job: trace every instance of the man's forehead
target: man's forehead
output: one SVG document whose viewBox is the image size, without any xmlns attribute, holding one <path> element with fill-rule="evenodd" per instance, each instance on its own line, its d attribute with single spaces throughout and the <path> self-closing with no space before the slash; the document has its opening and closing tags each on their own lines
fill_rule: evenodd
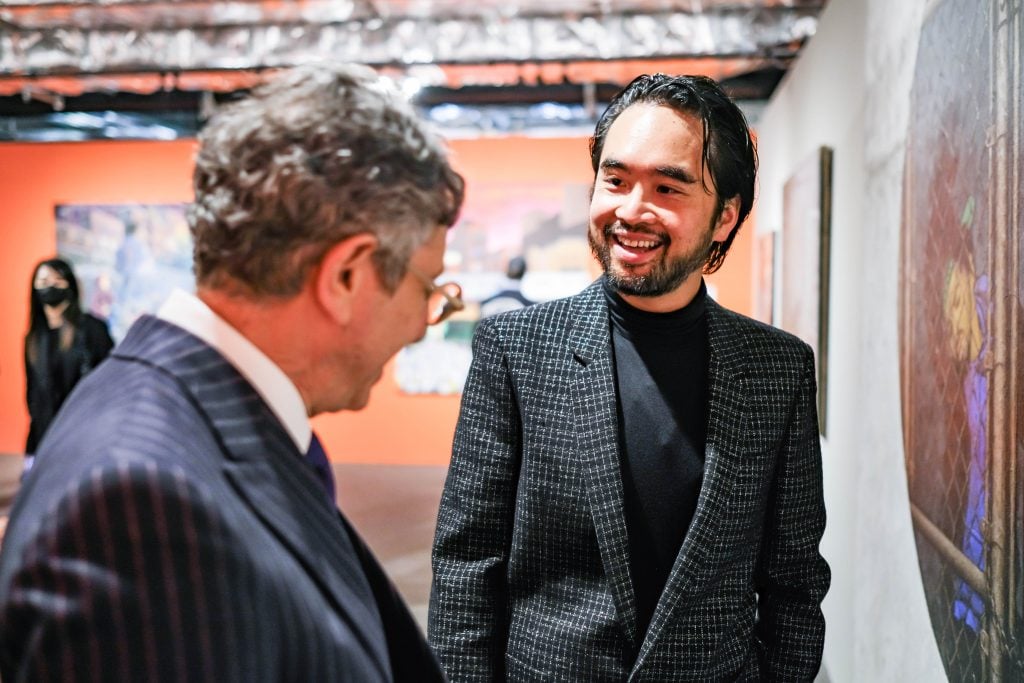
<svg viewBox="0 0 1024 683">
<path fill-rule="evenodd" d="M 602 159 L 616 156 L 616 151 L 634 148 L 638 151 L 653 154 L 660 151 L 667 154 L 682 153 L 689 157 L 694 150 L 701 150 L 703 146 L 703 127 L 700 119 L 694 114 L 663 105 L 648 103 L 637 103 L 624 110 L 609 127 L 602 151 Z"/>
<path fill-rule="evenodd" d="M 696 181 L 701 175 L 703 148 L 703 133 L 700 121 L 694 116 L 666 106 L 646 104 L 636 104 L 626 109 L 611 126 L 602 149 L 599 167 L 603 170 L 619 170 L 631 173 L 652 173 L 669 177 L 686 182 Z"/>
</svg>

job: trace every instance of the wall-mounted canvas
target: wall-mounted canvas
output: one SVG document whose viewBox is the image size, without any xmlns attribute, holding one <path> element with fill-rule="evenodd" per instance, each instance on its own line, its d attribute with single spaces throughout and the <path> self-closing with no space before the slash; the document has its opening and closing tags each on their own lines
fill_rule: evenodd
<svg viewBox="0 0 1024 683">
<path fill-rule="evenodd" d="M 922 27 L 912 88 L 904 171 L 899 313 L 902 422 L 908 493 L 921 577 L 936 644 L 950 681 L 1024 681 L 1024 310 L 1024 209 L 1019 198 L 1024 194 L 1024 120 L 1020 95 L 1024 80 L 1024 16 L 1018 3 L 939 0 L 932 7 Z"/>
<path fill-rule="evenodd" d="M 589 185 L 582 183 L 482 183 L 471 185 L 458 224 L 449 231 L 444 273 L 437 281 L 456 280 L 463 288 L 467 309 L 441 325 L 429 329 L 425 339 L 402 350 L 396 359 L 395 378 L 401 391 L 413 394 L 456 394 L 462 390 L 471 358 L 470 340 L 481 310 L 478 303 L 510 284 L 504 274 L 510 257 L 525 256 L 527 271 L 521 283 L 523 295 L 538 302 L 570 295 L 582 290 L 594 277 L 586 234 Z M 55 207 L 59 253 L 71 261 L 80 280 L 84 306 L 109 321 L 114 340 L 120 340 L 138 315 L 155 312 L 175 287 L 193 291 L 192 242 L 186 219 L 186 204 L 68 204 Z"/>
<path fill-rule="evenodd" d="M 55 206 L 58 253 L 72 263 L 80 285 L 83 306 L 108 321 L 113 339 L 120 340 L 137 317 L 145 313 L 154 313 L 175 287 L 190 291 L 194 289 L 192 270 L 192 242 L 186 219 L 186 203 L 170 204 L 68 204 Z"/>
<path fill-rule="evenodd" d="M 802 163 L 784 185 L 781 269 L 781 327 L 797 335 L 813 348 L 817 365 L 819 427 L 822 435 L 827 435 L 827 407 L 828 325 L 832 150 L 822 146 L 813 156 Z"/>
<path fill-rule="evenodd" d="M 517 255 L 526 258 L 527 270 L 521 282 L 522 295 L 537 302 L 573 295 L 584 288 L 593 279 L 591 258 L 587 238 L 589 184 L 583 183 L 476 183 L 468 186 L 466 201 L 458 222 L 450 231 L 445 259 L 446 271 L 437 281 L 455 280 L 462 286 L 467 309 L 441 325 L 429 329 L 426 339 L 402 350 L 396 360 L 395 376 L 400 388 L 407 393 L 454 394 L 462 391 L 471 358 L 470 343 L 473 330 L 480 316 L 480 302 L 510 285 L 505 274 L 508 261 Z"/>
</svg>

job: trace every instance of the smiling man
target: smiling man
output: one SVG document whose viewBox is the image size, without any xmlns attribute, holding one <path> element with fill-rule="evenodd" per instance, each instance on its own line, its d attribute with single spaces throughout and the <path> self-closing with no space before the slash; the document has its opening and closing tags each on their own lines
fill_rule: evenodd
<svg viewBox="0 0 1024 683">
<path fill-rule="evenodd" d="M 452 681 L 560 681 L 811 680 L 819 668 L 824 630 L 820 604 L 829 585 L 829 569 L 817 550 L 825 523 L 812 351 L 793 336 L 726 310 L 708 297 L 702 275 L 718 269 L 753 203 L 757 156 L 744 116 L 714 82 L 704 77 L 640 76 L 617 96 L 600 119 L 591 142 L 594 181 L 588 238 L 605 275 L 577 296 L 486 319 L 478 327 L 435 539 L 429 635 Z"/>
<path fill-rule="evenodd" d="M 457 286 L 432 284 L 442 270 L 447 228 L 454 222 L 463 198 L 463 180 L 450 166 L 442 143 L 397 93 L 369 69 L 346 65 L 319 65 L 287 71 L 216 113 L 200 135 L 194 178 L 195 202 L 190 213 L 197 295 L 177 291 L 155 316 L 142 316 L 109 358 L 76 387 L 44 439 L 34 467 L 17 497 L 0 556 L 0 671 L 5 681 L 195 681 L 252 683 L 282 681 L 441 681 L 444 675 L 413 619 L 374 558 L 335 505 L 332 472 L 308 419 L 320 413 L 363 408 L 388 359 L 459 304 Z"/>
</svg>

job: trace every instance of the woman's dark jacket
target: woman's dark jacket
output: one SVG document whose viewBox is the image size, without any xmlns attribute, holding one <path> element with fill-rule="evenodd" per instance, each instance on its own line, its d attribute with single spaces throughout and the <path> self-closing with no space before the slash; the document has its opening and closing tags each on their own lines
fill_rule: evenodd
<svg viewBox="0 0 1024 683">
<path fill-rule="evenodd" d="M 36 341 L 36 353 L 30 353 L 30 339 L 26 337 L 25 360 L 28 410 L 30 415 L 30 428 L 26 446 L 26 454 L 34 453 L 46 430 L 62 404 L 79 380 L 105 358 L 114 346 L 105 321 L 84 312 L 73 337 L 70 348 L 62 350 L 59 343 L 61 330 L 45 330 Z"/>
</svg>

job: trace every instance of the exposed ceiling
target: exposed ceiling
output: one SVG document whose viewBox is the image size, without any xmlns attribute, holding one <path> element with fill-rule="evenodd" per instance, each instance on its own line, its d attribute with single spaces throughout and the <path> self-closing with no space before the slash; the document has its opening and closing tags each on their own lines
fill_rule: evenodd
<svg viewBox="0 0 1024 683">
<path fill-rule="evenodd" d="M 59 119 L 53 112 L 80 113 L 78 124 L 108 129 L 125 116 L 143 126 L 128 135 L 148 137 L 145 120 L 164 121 L 171 130 L 155 137 L 190 134 L 216 103 L 252 86 L 273 70 L 326 59 L 364 62 L 395 78 L 414 101 L 449 126 L 497 130 L 533 127 L 532 117 L 563 124 L 592 119 L 603 101 L 635 76 L 644 72 L 703 73 L 722 81 L 732 96 L 753 106 L 766 100 L 814 30 L 825 0 L 369 0 L 237 0 L 230 2 L 198 2 L 185 0 L 0 0 L 0 139 L 22 139 L 28 129 Z"/>
</svg>

